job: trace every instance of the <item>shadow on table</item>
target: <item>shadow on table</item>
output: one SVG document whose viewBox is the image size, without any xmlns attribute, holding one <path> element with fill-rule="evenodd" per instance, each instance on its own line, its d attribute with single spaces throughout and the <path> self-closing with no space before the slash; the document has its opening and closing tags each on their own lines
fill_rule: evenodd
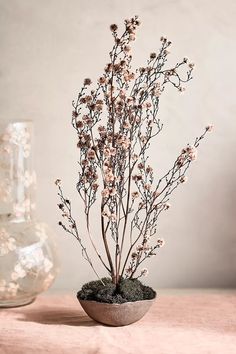
<svg viewBox="0 0 236 354">
<path fill-rule="evenodd" d="M 81 312 L 76 313 L 73 309 L 63 309 L 60 307 L 57 308 L 55 307 L 52 309 L 28 309 L 23 312 L 18 311 L 25 317 L 18 318 L 20 321 L 33 322 L 44 324 L 55 325 L 79 326 L 95 326 L 100 325 L 88 317 L 88 316 Z"/>
</svg>

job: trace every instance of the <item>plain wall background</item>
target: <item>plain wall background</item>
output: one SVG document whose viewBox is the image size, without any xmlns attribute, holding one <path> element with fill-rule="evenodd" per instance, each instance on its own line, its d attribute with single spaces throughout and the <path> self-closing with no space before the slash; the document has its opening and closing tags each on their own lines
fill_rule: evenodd
<svg viewBox="0 0 236 354">
<path fill-rule="evenodd" d="M 166 239 L 166 245 L 148 265 L 150 275 L 144 280 L 154 287 L 236 287 L 236 251 L 235 212 L 236 192 L 235 188 L 236 170 L 235 164 L 236 132 L 236 102 L 235 98 L 236 50 L 235 46 L 236 34 L 236 2 L 232 0 L 122 0 L 39 0 L 0 0 L 0 90 L 0 119 L 32 119 L 35 124 L 35 167 L 38 178 L 38 216 L 54 229 L 61 254 L 61 272 L 53 287 L 57 289 L 76 289 L 84 282 L 95 277 L 81 257 L 79 246 L 56 225 L 60 215 L 56 207 L 57 199 L 54 179 L 62 178 L 65 192 L 75 203 L 75 213 L 82 217 L 75 188 L 76 180 L 76 135 L 70 124 L 71 114 L 71 101 L 75 98 L 83 79 L 87 76 L 96 81 L 108 60 L 108 54 L 113 42 L 109 27 L 112 22 L 122 25 L 124 19 L 138 14 L 142 22 L 134 46 L 134 64 L 141 66 L 151 51 L 156 51 L 160 47 L 159 37 L 165 34 L 173 43 L 170 60 L 174 62 L 186 55 L 196 63 L 194 77 L 183 96 L 171 88 L 162 98 L 159 113 L 166 126 L 150 152 L 151 162 L 158 173 L 168 168 L 182 147 L 200 133 L 208 123 L 214 123 L 215 130 L 201 145 L 197 162 L 193 164 L 189 173 L 189 181 L 172 196 L 172 208 L 160 218 L 159 235 Z M 94 219 L 96 237 L 99 241 L 99 229 Z"/>
</svg>

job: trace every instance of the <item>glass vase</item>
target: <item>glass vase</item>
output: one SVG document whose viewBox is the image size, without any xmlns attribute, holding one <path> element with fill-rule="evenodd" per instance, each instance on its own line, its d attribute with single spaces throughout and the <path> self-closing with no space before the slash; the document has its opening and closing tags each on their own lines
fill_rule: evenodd
<svg viewBox="0 0 236 354">
<path fill-rule="evenodd" d="M 48 289 L 53 282 L 58 272 L 58 263 L 57 250 L 52 232 L 46 224 L 39 222 L 35 219 L 35 195 L 36 177 L 32 167 L 32 132 L 33 126 L 32 122 L 24 121 L 22 122 L 16 122 L 0 124 L 0 307 L 11 307 L 24 305 L 32 302 L 38 294 Z"/>
</svg>

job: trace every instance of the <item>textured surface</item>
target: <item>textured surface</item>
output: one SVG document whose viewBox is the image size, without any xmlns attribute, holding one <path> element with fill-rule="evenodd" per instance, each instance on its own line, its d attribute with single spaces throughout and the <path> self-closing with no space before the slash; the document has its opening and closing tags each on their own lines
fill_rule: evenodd
<svg viewBox="0 0 236 354">
<path fill-rule="evenodd" d="M 83 311 L 75 297 L 69 296 L 43 296 L 37 299 L 36 302 L 26 307 L 4 310 L 0 310 L 0 354 L 29 354 L 33 353 L 42 354 L 48 353 L 103 354 L 120 354 L 124 353 L 131 354 L 145 353 L 164 354 L 235 354 L 236 342 L 236 319 L 235 315 L 236 299 L 236 293 L 203 294 L 199 293 L 190 295 L 160 295 L 156 302 L 145 317 L 141 321 L 126 327 L 113 328 L 101 325 L 89 319 Z"/>
<path fill-rule="evenodd" d="M 128 302 L 121 304 L 110 304 L 93 301 L 79 300 L 82 307 L 89 317 L 100 323 L 113 326 L 124 326 L 136 322 L 142 318 L 147 312 L 155 301 L 155 299 L 150 300 L 146 300 L 140 301 Z"/>
</svg>

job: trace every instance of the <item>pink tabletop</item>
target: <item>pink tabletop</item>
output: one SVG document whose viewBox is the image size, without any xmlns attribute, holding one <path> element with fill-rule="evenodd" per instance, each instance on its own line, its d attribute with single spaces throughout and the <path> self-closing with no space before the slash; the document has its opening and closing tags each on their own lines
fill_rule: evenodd
<svg viewBox="0 0 236 354">
<path fill-rule="evenodd" d="M 70 295 L 43 295 L 30 305 L 13 309 L 0 309 L 0 354 L 39 354 L 43 353 L 94 354 L 150 353 L 163 354 L 236 354 L 236 293 L 220 293 L 216 294 L 168 295 L 160 295 L 148 314 L 140 321 L 129 326 L 115 328 L 101 325 L 91 320 L 83 311 L 75 297 Z"/>
</svg>

